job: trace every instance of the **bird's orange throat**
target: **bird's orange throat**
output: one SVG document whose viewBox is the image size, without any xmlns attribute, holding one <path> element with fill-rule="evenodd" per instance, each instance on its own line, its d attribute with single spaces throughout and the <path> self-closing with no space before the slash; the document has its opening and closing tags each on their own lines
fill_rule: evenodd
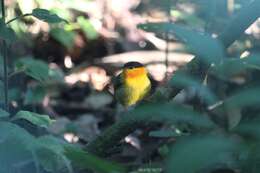
<svg viewBox="0 0 260 173">
<path fill-rule="evenodd" d="M 143 67 L 137 67 L 139 68 L 129 69 L 124 70 L 124 74 L 126 78 L 127 79 L 131 79 L 142 76 L 147 74 L 147 72 L 145 68 Z"/>
</svg>

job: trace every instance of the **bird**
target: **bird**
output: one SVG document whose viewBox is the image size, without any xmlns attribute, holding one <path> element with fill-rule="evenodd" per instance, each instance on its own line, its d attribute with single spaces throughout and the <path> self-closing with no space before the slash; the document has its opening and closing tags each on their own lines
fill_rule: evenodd
<svg viewBox="0 0 260 173">
<path fill-rule="evenodd" d="M 135 105 L 151 95 L 154 90 L 155 85 L 155 81 L 151 76 L 148 71 L 142 63 L 136 61 L 132 61 L 124 64 L 122 72 L 113 79 L 112 78 L 112 82 L 114 86 L 114 91 L 115 99 L 123 106 L 127 108 L 128 107 Z"/>
</svg>

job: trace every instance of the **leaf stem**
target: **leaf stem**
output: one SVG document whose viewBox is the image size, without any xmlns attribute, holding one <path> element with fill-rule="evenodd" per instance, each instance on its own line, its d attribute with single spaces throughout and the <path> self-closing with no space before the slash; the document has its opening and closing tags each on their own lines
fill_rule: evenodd
<svg viewBox="0 0 260 173">
<path fill-rule="evenodd" d="M 27 13 L 22 15 L 21 15 L 14 18 L 6 22 L 7 25 L 14 21 L 25 17 L 33 15 L 31 13 Z"/>
<path fill-rule="evenodd" d="M 13 72 L 8 75 L 8 77 L 9 79 L 18 74 L 25 72 L 25 69 L 20 69 L 22 70 L 18 70 Z"/>
</svg>

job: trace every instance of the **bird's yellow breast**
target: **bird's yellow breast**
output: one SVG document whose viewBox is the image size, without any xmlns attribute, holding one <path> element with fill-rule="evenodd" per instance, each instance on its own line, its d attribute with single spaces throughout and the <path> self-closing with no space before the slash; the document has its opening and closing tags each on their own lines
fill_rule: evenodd
<svg viewBox="0 0 260 173">
<path fill-rule="evenodd" d="M 139 67 L 141 68 L 137 68 L 124 71 L 124 87 L 123 102 L 124 106 L 130 106 L 136 103 L 144 98 L 149 92 L 151 88 L 151 83 L 147 75 L 147 72 L 145 68 L 143 67 Z"/>
</svg>

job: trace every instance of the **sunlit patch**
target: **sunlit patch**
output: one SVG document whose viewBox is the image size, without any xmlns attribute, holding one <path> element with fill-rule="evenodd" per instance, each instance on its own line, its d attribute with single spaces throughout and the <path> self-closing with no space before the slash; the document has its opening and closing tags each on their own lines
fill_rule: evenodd
<svg viewBox="0 0 260 173">
<path fill-rule="evenodd" d="M 140 150 L 141 148 L 140 142 L 136 137 L 129 135 L 127 136 L 126 136 L 124 140 L 125 140 L 126 143 L 128 143 L 134 147 Z"/>
<path fill-rule="evenodd" d="M 245 30 L 245 33 L 251 35 L 252 35 L 257 38 L 260 38 L 260 26 L 259 28 L 260 19 L 257 20 L 249 27 Z"/>
<path fill-rule="evenodd" d="M 240 58 L 244 58 L 250 55 L 250 52 L 248 51 L 244 51 L 240 56 Z"/>
<path fill-rule="evenodd" d="M 72 133 L 65 133 L 64 135 L 64 139 L 70 143 L 77 143 L 79 141 L 79 137 Z"/>
<path fill-rule="evenodd" d="M 65 77 L 65 82 L 71 85 L 74 84 L 79 81 L 82 82 L 89 82 L 92 87 L 96 90 L 103 90 L 105 86 L 109 83 L 110 79 L 105 70 L 99 67 L 90 66 L 79 72 L 71 74 Z"/>
<path fill-rule="evenodd" d="M 16 108 L 18 107 L 18 103 L 15 101 L 11 101 L 12 106 Z"/>
<path fill-rule="evenodd" d="M 67 68 L 72 68 L 74 65 L 70 56 L 66 55 L 68 56 L 65 56 L 64 61 L 64 66 Z"/>
<path fill-rule="evenodd" d="M 151 64 L 153 65 L 148 65 L 147 68 L 154 79 L 158 81 L 162 81 L 164 79 L 166 72 L 166 66 L 163 64 Z"/>
</svg>

